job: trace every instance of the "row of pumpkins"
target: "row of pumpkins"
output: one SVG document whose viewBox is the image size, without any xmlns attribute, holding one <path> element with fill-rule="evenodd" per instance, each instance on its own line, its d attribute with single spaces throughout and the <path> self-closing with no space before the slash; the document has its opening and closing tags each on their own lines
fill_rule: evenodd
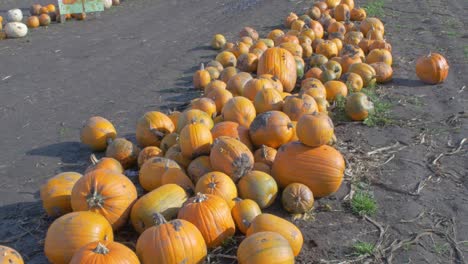
<svg viewBox="0 0 468 264">
<path fill-rule="evenodd" d="M 5 25 L 4 31 L 2 31 L 3 27 L 3 17 L 0 15 L 0 39 L 11 38 L 24 38 L 28 33 L 28 28 L 37 28 L 40 26 L 49 26 L 54 21 L 60 22 L 60 15 L 59 11 L 54 4 L 50 4 L 43 6 L 39 4 L 34 4 L 29 8 L 30 16 L 26 18 L 25 24 L 23 22 L 24 16 L 21 9 L 12 9 L 7 11 L 6 18 L 7 23 Z M 64 18 L 68 20 L 73 18 L 77 20 L 82 20 L 86 19 L 86 13 L 81 13 L 79 14 L 66 14 Z M 104 8 L 108 9 L 116 5 L 120 5 L 120 0 L 103 0 Z M 64 0 L 63 4 L 74 4 L 77 0 Z"/>
<path fill-rule="evenodd" d="M 315 3 L 302 17 L 292 13 L 285 18 L 286 32 L 275 28 L 263 39 L 253 28 L 247 27 L 241 31 L 237 42 L 229 44 L 221 34 L 214 35 L 211 46 L 222 51 L 193 75 L 194 88 L 202 90 L 202 97 L 193 100 L 185 111 L 166 114 L 156 111 L 147 112 L 136 123 L 136 144 L 118 136 L 112 123 L 103 117 L 91 117 L 81 129 L 81 142 L 95 151 L 105 151 L 105 156 L 99 160 L 92 154 L 92 164 L 83 175 L 73 172 L 60 173 L 43 185 L 40 192 L 44 208 L 50 217 L 58 217 L 49 227 L 45 240 L 45 255 L 51 263 L 177 263 L 203 263 L 209 250 L 222 246 L 224 241 L 238 232 L 247 235 L 236 250 L 238 263 L 292 263 L 301 250 L 303 242 L 301 231 L 292 223 L 274 215 L 261 212 L 275 201 L 281 190 L 281 202 L 285 210 L 293 214 L 304 214 L 313 209 L 314 198 L 325 197 L 337 191 L 342 182 L 345 168 L 344 157 L 332 146 L 336 141 L 333 123 L 328 114 L 329 106 L 342 96 L 346 99 L 346 114 L 353 120 L 363 120 L 371 114 L 373 106 L 361 88 L 387 82 L 392 78 L 392 47 L 384 38 L 384 24 L 377 18 L 366 18 L 365 9 L 355 8 L 352 0 L 329 0 Z M 439 83 L 447 77 L 448 65 L 441 55 L 431 54 L 422 58 L 424 67 L 417 70 L 426 83 Z M 128 221 L 139 235 L 136 245 L 136 254 L 123 244 L 113 241 L 115 235 Z M 11 263 L 22 263 L 20 256 L 11 249 L 3 247 L 4 256 L 9 256 Z M 124 175 L 124 170 L 139 167 L 137 185 Z M 446 63 L 432 63 L 436 55 Z"/>
</svg>

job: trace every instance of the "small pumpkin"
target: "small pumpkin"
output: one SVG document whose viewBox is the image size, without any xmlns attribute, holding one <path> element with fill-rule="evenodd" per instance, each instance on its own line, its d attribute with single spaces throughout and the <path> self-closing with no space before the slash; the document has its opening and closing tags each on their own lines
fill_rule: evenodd
<svg viewBox="0 0 468 264">
<path fill-rule="evenodd" d="M 219 78 L 220 74 L 220 73 L 217 68 L 210 66 L 211 67 L 206 67 L 205 69 L 210 75 L 211 80 L 215 80 Z"/>
<path fill-rule="evenodd" d="M 250 171 L 253 167 L 254 159 L 253 155 L 250 150 L 246 145 L 239 141 L 231 137 L 221 136 L 214 140 L 210 155 L 210 159 L 213 169 L 216 171 L 224 172 L 232 178 L 235 183 L 242 177 Z"/>
<path fill-rule="evenodd" d="M 175 128 L 177 128 L 178 124 L 178 120 L 180 115 L 181 115 L 181 112 L 179 111 L 169 111 L 169 113 L 167 115 L 172 122 Z"/>
<path fill-rule="evenodd" d="M 305 59 L 306 59 L 310 58 L 313 54 L 313 49 L 311 45 L 311 44 L 306 43 L 302 43 L 301 46 L 303 50 L 303 54 L 302 58 Z M 301 78 L 303 77 L 303 73 L 300 77 Z M 306 65 L 301 66 L 304 68 L 305 66 Z M 304 69 L 303 70 L 304 72 Z"/>
<path fill-rule="evenodd" d="M 447 78 L 449 70 L 449 65 L 447 61 L 441 54 L 435 53 L 429 53 L 428 55 L 420 57 L 418 59 L 416 62 L 416 73 L 419 79 L 425 83 L 430 84 L 436 84 L 441 83 Z"/>
<path fill-rule="evenodd" d="M 120 243 L 111 241 L 100 240 L 100 241 L 91 242 L 78 250 L 73 256 L 69 264 L 92 263 L 96 264 L 101 263 L 118 263 L 137 264 L 141 264 L 136 254 L 130 249 L 124 245 Z"/>
<path fill-rule="evenodd" d="M 274 88 L 276 89 L 273 82 L 268 78 L 253 78 L 246 83 L 242 92 L 242 96 L 247 97 L 250 101 L 254 101 L 255 97 L 259 91 L 263 89 Z M 282 86 L 281 84 L 281 88 L 282 90 Z"/>
<path fill-rule="evenodd" d="M 367 35 L 370 30 L 374 30 L 382 32 L 383 35 L 384 31 L 384 26 L 380 19 L 373 17 L 369 18 L 364 19 L 360 25 L 360 30 L 363 34 L 367 36 Z"/>
<path fill-rule="evenodd" d="M 196 89 L 204 89 L 209 82 L 211 81 L 211 77 L 209 72 L 205 70 L 205 67 L 203 63 L 202 63 L 199 70 L 195 72 L 195 73 L 193 76 L 193 84 Z"/>
<path fill-rule="evenodd" d="M 348 71 L 350 73 L 355 73 L 361 76 L 361 77 L 363 81 L 363 86 L 365 87 L 369 87 L 374 85 L 376 81 L 376 73 L 373 67 L 368 64 L 364 63 L 357 63 L 352 65 L 351 65 Z"/>
<path fill-rule="evenodd" d="M 208 248 L 215 248 L 219 246 L 228 238 L 234 235 L 235 231 L 235 224 L 232 218 L 230 208 L 224 199 L 216 195 L 198 193 L 196 196 L 189 199 L 180 210 L 177 217 L 192 223 L 199 229 L 205 241 Z"/>
<path fill-rule="evenodd" d="M 327 40 L 319 44 L 318 45 L 316 51 L 317 54 L 321 54 L 328 58 L 329 59 L 338 55 L 338 48 L 334 42 Z"/>
<path fill-rule="evenodd" d="M 317 79 L 321 79 L 323 71 L 322 69 L 317 67 L 313 67 L 306 72 L 305 77 L 307 79 L 312 78 Z"/>
<path fill-rule="evenodd" d="M 150 146 L 145 148 L 141 151 L 140 152 L 138 156 L 138 166 L 141 167 L 144 163 L 145 162 L 151 158 L 156 157 L 163 157 L 163 151 L 159 148 L 154 146 Z"/>
<path fill-rule="evenodd" d="M 254 40 L 250 37 L 248 36 L 244 36 L 240 38 L 240 42 L 242 42 L 248 45 L 248 46 L 252 46 L 254 44 Z"/>
<path fill-rule="evenodd" d="M 259 171 L 251 171 L 240 179 L 238 183 L 239 191 L 239 196 L 243 199 L 249 199 L 253 200 L 258 204 L 261 209 L 266 208 L 270 206 L 275 201 L 278 191 L 278 187 L 276 182 L 273 177 L 272 177 L 266 173 Z"/>
<path fill-rule="evenodd" d="M 179 144 L 175 144 L 168 149 L 164 157 L 168 159 L 176 161 L 182 168 L 187 168 L 191 161 L 190 159 L 182 155 L 182 151 Z"/>
<path fill-rule="evenodd" d="M 258 33 L 254 28 L 250 27 L 244 27 L 239 33 L 239 37 L 242 37 L 247 36 L 251 38 L 256 41 L 257 39 L 258 41 L 259 35 Z"/>
<path fill-rule="evenodd" d="M 245 127 L 240 125 L 239 123 L 230 121 L 222 121 L 214 126 L 211 132 L 214 140 L 222 136 L 225 136 L 233 138 L 240 141 L 241 142 L 249 149 L 253 149 L 252 143 L 250 139 L 249 133 L 249 129 Z"/>
<path fill-rule="evenodd" d="M 258 75 L 258 78 L 261 79 L 266 79 L 270 80 L 273 86 L 278 92 L 283 93 L 284 91 L 283 86 L 280 80 L 276 77 L 270 74 L 261 74 L 263 75 Z M 254 97 L 256 95 L 255 93 Z M 267 88 L 266 86 L 265 88 Z"/>
<path fill-rule="evenodd" d="M 334 127 L 333 123 L 327 114 L 316 112 L 310 114 L 304 114 L 299 120 L 297 124 L 296 131 L 298 137 L 300 142 L 308 146 L 317 147 L 325 144 L 329 142 L 332 137 L 334 133 Z"/>
<path fill-rule="evenodd" d="M 340 21 L 336 21 L 334 22 L 329 24 L 327 30 L 327 31 L 329 34 L 336 33 L 340 33 L 344 35 L 346 33 L 346 29 L 343 23 L 339 22 Z"/>
<path fill-rule="evenodd" d="M 369 64 L 381 62 L 383 62 L 391 66 L 393 61 L 391 53 L 388 50 L 384 49 L 374 49 L 370 51 L 366 58 L 366 62 Z"/>
<path fill-rule="evenodd" d="M 251 47 L 247 44 L 243 42 L 236 42 L 232 50 L 231 48 L 230 52 L 231 52 L 235 55 L 238 60 L 242 54 L 246 54 L 249 53 L 249 48 Z M 236 66 L 238 66 L 238 62 L 237 60 Z"/>
<path fill-rule="evenodd" d="M 274 47 L 266 50 L 259 60 L 257 73 L 258 75 L 267 74 L 271 74 L 277 77 L 281 82 L 285 91 L 289 92 L 293 90 L 295 85 L 297 76 L 296 67 L 296 63 L 293 56 L 286 50 L 278 47 Z"/>
<path fill-rule="evenodd" d="M 251 124 L 249 133 L 252 141 L 255 146 L 265 145 L 273 148 L 277 148 L 283 144 L 289 141 L 293 134 L 292 125 L 290 118 L 284 113 L 279 111 L 269 111 L 258 115 Z"/>
<path fill-rule="evenodd" d="M 233 98 L 233 94 L 229 91 L 225 89 L 215 89 L 206 95 L 205 97 L 212 99 L 215 102 L 217 111 L 218 111 L 218 114 L 222 112 L 221 111 L 226 103 L 232 98 Z"/>
<path fill-rule="evenodd" d="M 258 65 L 258 56 L 252 53 L 247 53 L 239 56 L 238 59 L 237 67 L 242 71 L 250 73 L 256 72 Z"/>
<path fill-rule="evenodd" d="M 291 183 L 283 190 L 281 200 L 284 209 L 289 212 L 295 214 L 303 214 L 310 211 L 313 207 L 314 201 L 313 193 L 306 185 L 299 183 Z"/>
<path fill-rule="evenodd" d="M 214 171 L 206 174 L 201 177 L 197 183 L 195 189 L 195 193 L 200 193 L 216 195 L 222 197 L 226 202 L 231 209 L 234 205 L 235 201 L 234 200 L 237 196 L 237 188 L 235 184 L 229 176 L 221 172 Z"/>
<path fill-rule="evenodd" d="M 98 160 L 96 156 L 93 153 L 90 157 L 90 159 L 92 164 L 86 169 L 85 174 L 95 170 L 100 170 L 102 169 L 112 171 L 118 173 L 123 174 L 124 170 L 120 162 L 113 158 L 104 157 Z"/>
<path fill-rule="evenodd" d="M 324 35 L 324 29 L 321 23 L 315 20 L 311 20 L 309 24 L 309 28 L 313 30 L 315 34 L 316 39 L 322 39 Z"/>
<path fill-rule="evenodd" d="M 210 160 L 209 156 L 200 156 L 192 161 L 189 165 L 187 169 L 187 173 L 191 180 L 195 183 L 197 183 L 202 176 L 208 173 L 213 171 Z"/>
<path fill-rule="evenodd" d="M 234 66 L 227 66 L 229 67 L 225 67 L 221 72 L 219 79 L 226 84 L 229 80 L 232 77 L 238 73 L 238 69 Z M 206 94 L 207 94 L 206 90 L 205 93 Z"/>
<path fill-rule="evenodd" d="M 241 242 L 237 251 L 237 259 L 240 264 L 258 264 L 267 263 L 266 261 L 274 261 L 276 263 L 291 264 L 295 263 L 293 251 L 287 240 L 279 234 L 275 232 L 258 232 L 248 237 Z M 267 262 L 272 264 L 273 262 Z"/>
<path fill-rule="evenodd" d="M 31 6 L 29 11 L 31 16 L 39 16 L 40 14 L 40 9 L 43 7 L 39 4 L 34 4 Z M 0 23 L 2 22 L 1 20 Z"/>
<path fill-rule="evenodd" d="M 197 109 L 203 111 L 209 115 L 209 116 L 214 117 L 216 116 L 217 112 L 216 106 L 215 102 L 211 99 L 210 98 L 202 97 L 203 98 L 198 98 L 191 101 L 190 106 L 191 109 Z"/>
<path fill-rule="evenodd" d="M 321 15 L 321 10 L 316 6 L 314 6 L 310 8 L 306 11 L 306 13 L 310 18 L 314 20 L 318 20 L 319 19 Z"/>
<path fill-rule="evenodd" d="M 296 13 L 291 12 L 285 19 L 284 21 L 284 25 L 288 28 L 291 28 L 292 23 L 299 18 Z"/>
<path fill-rule="evenodd" d="M 41 187 L 40 192 L 40 196 L 42 201 L 43 207 L 49 217 L 58 217 L 68 213 L 72 212 L 71 201 L 71 197 L 72 189 L 75 184 L 82 176 L 80 173 L 72 172 L 64 172 L 59 174 L 58 174 L 51 178 Z"/>
<path fill-rule="evenodd" d="M 299 255 L 302 248 L 303 242 L 303 237 L 301 231 L 292 223 L 275 215 L 263 213 L 255 217 L 247 231 L 247 238 L 256 233 L 268 231 L 277 233 L 286 239 L 289 243 L 295 256 Z"/>
<path fill-rule="evenodd" d="M 157 212 L 161 214 L 167 219 L 172 219 L 176 217 L 179 210 L 188 198 L 187 194 L 183 188 L 175 184 L 166 184 L 144 195 L 136 201 L 132 208 L 130 217 L 132 225 L 137 232 L 141 233 L 155 224 L 154 220 L 154 216 Z"/>
<path fill-rule="evenodd" d="M 325 64 L 328 60 L 329 59 L 325 56 L 321 54 L 313 54 L 309 61 L 309 66 L 313 67 L 312 68 L 316 67 L 320 67 Z"/>
<path fill-rule="evenodd" d="M 334 11 L 334 18 L 338 21 L 344 21 L 350 18 L 350 7 L 346 4 L 342 3 L 338 5 L 337 5 Z"/>
<path fill-rule="evenodd" d="M 326 93 L 327 98 L 326 99 L 330 102 L 331 102 L 335 101 L 338 96 L 346 97 L 348 93 L 347 85 L 340 81 L 332 80 L 325 83 Z"/>
<path fill-rule="evenodd" d="M 44 14 L 44 13 L 39 16 L 39 20 L 40 26 L 46 26 L 50 25 L 51 21 L 51 17 L 47 14 Z"/>
<path fill-rule="evenodd" d="M 291 29 L 294 30 L 299 31 L 299 32 L 303 29 L 306 24 L 303 20 L 298 19 L 294 21 L 291 24 Z"/>
<path fill-rule="evenodd" d="M 184 127 L 190 124 L 202 124 L 206 126 L 206 127 L 210 129 L 214 126 L 213 121 L 211 117 L 205 112 L 198 109 L 188 109 L 190 110 L 185 110 L 180 116 L 178 121 L 177 132 L 180 133 Z"/>
<path fill-rule="evenodd" d="M 312 113 L 317 111 L 317 105 L 313 97 L 306 94 L 301 95 L 289 96 L 285 99 L 283 107 L 283 112 L 288 115 L 289 118 L 293 121 L 297 121 L 303 115 L 308 113 Z"/>
<path fill-rule="evenodd" d="M 183 170 L 179 164 L 173 160 L 166 158 L 158 157 L 154 157 L 145 162 L 141 168 L 139 174 L 139 182 L 143 189 L 147 191 L 151 191 L 163 185 L 163 179 L 173 177 L 170 175 L 176 175 L 185 174 Z"/>
<path fill-rule="evenodd" d="M 353 92 L 359 92 L 363 87 L 363 81 L 360 75 L 359 75 L 355 73 L 347 73 L 343 75 L 341 79 L 346 85 L 348 89 L 348 91 Z"/>
<path fill-rule="evenodd" d="M 211 133 L 209 128 L 203 124 L 195 123 L 194 124 L 190 124 L 184 127 L 180 133 L 179 142 L 183 156 L 190 159 L 193 159 L 199 156 L 209 154 L 211 145 L 213 140 Z"/>
<path fill-rule="evenodd" d="M 253 200 L 249 199 L 243 199 L 237 198 L 233 201 L 235 201 L 234 207 L 232 207 L 231 212 L 232 216 L 237 228 L 244 234 L 246 233 L 251 223 L 255 217 L 262 213 L 260 208 L 257 203 Z"/>
<path fill-rule="evenodd" d="M 315 102 L 316 100 L 318 112 L 326 114 L 328 114 L 328 109 L 330 106 L 329 102 L 324 98 L 314 98 Z"/>
<path fill-rule="evenodd" d="M 171 119 L 168 116 L 161 112 L 155 111 L 151 111 L 146 113 L 137 121 L 136 134 L 136 140 L 139 145 L 143 147 L 150 146 L 155 146 L 159 147 L 162 139 L 168 134 L 174 132 L 175 126 Z"/>
<path fill-rule="evenodd" d="M 346 99 L 345 110 L 346 115 L 352 120 L 357 121 L 361 121 L 366 119 L 374 110 L 374 106 L 373 104 L 365 94 L 360 92 L 357 92 L 352 94 Z"/>
<path fill-rule="evenodd" d="M 36 16 L 30 16 L 27 20 L 27 26 L 30 28 L 36 28 L 40 26 L 40 22 L 38 17 Z"/>
<path fill-rule="evenodd" d="M 383 49 L 387 50 L 391 53 L 392 52 L 392 48 L 391 44 L 387 42 L 384 40 L 374 40 L 369 46 L 369 51 L 376 49 Z"/>
<path fill-rule="evenodd" d="M 392 80 L 393 74 L 393 68 L 386 63 L 382 62 L 376 62 L 378 63 L 374 63 L 370 64 L 374 69 L 376 73 L 376 79 L 377 83 L 386 83 Z"/>
<path fill-rule="evenodd" d="M 120 162 L 123 168 L 127 169 L 131 167 L 136 164 L 139 153 L 139 148 L 131 142 L 124 138 L 117 138 L 106 148 L 106 157 L 110 157 L 115 159 Z"/>
<path fill-rule="evenodd" d="M 363 32 L 355 31 L 349 31 L 351 32 L 347 32 L 344 37 L 344 44 L 350 44 L 348 45 L 358 46 L 358 45 L 364 37 L 365 36 L 361 33 Z"/>
<path fill-rule="evenodd" d="M 367 38 L 374 41 L 379 40 L 384 40 L 384 33 L 381 31 L 373 28 L 367 32 L 366 37 Z"/>
<path fill-rule="evenodd" d="M 225 82 L 220 80 L 213 80 L 205 87 L 204 92 L 205 96 L 206 95 L 215 90 L 225 90 L 227 86 Z M 233 67 L 229 67 L 225 69 L 232 68 L 236 69 Z M 221 76 L 220 77 L 221 79 Z"/>
<path fill-rule="evenodd" d="M 233 96 L 238 96 L 243 94 L 243 91 L 245 86 L 248 81 L 252 79 L 252 75 L 246 72 L 239 72 L 239 73 L 231 77 L 227 83 L 227 85 L 226 89 L 231 92 Z"/>
<path fill-rule="evenodd" d="M 7 11 L 6 17 L 8 22 L 21 22 L 23 18 L 23 14 L 21 10 L 22 9 L 14 8 L 16 9 L 11 9 Z"/>
<path fill-rule="evenodd" d="M 264 88 L 258 92 L 257 93 L 254 99 L 254 104 L 256 112 L 259 114 L 269 111 L 276 110 L 281 111 L 283 106 L 283 101 L 282 96 L 276 89 L 272 88 Z"/>
<path fill-rule="evenodd" d="M 225 37 L 221 34 L 217 34 L 213 36 L 211 43 L 211 47 L 214 49 L 218 50 L 223 48 L 226 43 L 227 42 Z"/>
<path fill-rule="evenodd" d="M 222 72 L 224 68 L 222 64 L 219 62 L 215 60 L 212 60 L 207 63 L 207 67 L 215 67 L 220 73 Z"/>
<path fill-rule="evenodd" d="M 178 144 L 179 140 L 179 134 L 175 133 L 169 133 L 171 134 L 167 134 L 162 140 L 160 145 L 160 149 L 161 149 L 163 153 L 165 153 L 174 145 Z"/>
<path fill-rule="evenodd" d="M 24 264 L 24 261 L 21 255 L 15 249 L 5 246 L 0 245 L 0 263 L 5 264 Z M 1 20 L 0 23 L 1 25 Z"/>
<path fill-rule="evenodd" d="M 256 109 L 254 105 L 251 101 L 246 98 L 242 96 L 236 96 L 238 97 L 231 98 L 224 106 L 222 110 L 223 121 L 230 121 L 238 123 L 241 126 L 248 128 L 254 119 L 256 115 Z"/>
<path fill-rule="evenodd" d="M 103 215 L 92 212 L 84 211 L 69 213 L 58 218 L 49 226 L 45 239 L 44 246 L 44 253 L 50 263 L 65 264 L 70 262 L 75 252 L 79 250 L 82 247 L 92 242 L 100 240 L 109 241 L 113 241 L 114 237 L 112 227 Z"/>
<path fill-rule="evenodd" d="M 105 150 L 109 143 L 116 137 L 117 133 L 112 123 L 108 120 L 99 116 L 95 116 L 88 119 L 85 123 L 81 129 L 80 136 L 81 142 L 89 147 L 95 151 L 101 151 Z"/>
<path fill-rule="evenodd" d="M 220 62 L 224 68 L 232 66 L 235 67 L 237 64 L 237 58 L 232 52 L 228 51 L 223 51 L 216 56 L 216 61 Z"/>
<path fill-rule="evenodd" d="M 273 164 L 277 151 L 276 149 L 263 145 L 254 152 L 254 158 L 255 162 L 261 162 L 266 164 L 270 166 Z"/>
</svg>

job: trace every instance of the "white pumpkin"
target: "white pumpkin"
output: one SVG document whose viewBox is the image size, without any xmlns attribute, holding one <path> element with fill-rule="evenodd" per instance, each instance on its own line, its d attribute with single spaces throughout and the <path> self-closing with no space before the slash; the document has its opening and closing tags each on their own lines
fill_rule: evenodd
<svg viewBox="0 0 468 264">
<path fill-rule="evenodd" d="M 24 23 L 18 22 L 11 22 L 7 23 L 4 30 L 8 38 L 21 38 L 26 36 L 28 32 L 28 28 Z"/>
<path fill-rule="evenodd" d="M 7 12 L 7 21 L 10 22 L 21 22 L 23 18 L 23 15 L 21 10 L 19 9 L 12 9 Z"/>
<path fill-rule="evenodd" d="M 113 3 L 112 4 L 112 0 L 104 0 L 104 7 L 107 9 L 111 8 Z"/>
</svg>

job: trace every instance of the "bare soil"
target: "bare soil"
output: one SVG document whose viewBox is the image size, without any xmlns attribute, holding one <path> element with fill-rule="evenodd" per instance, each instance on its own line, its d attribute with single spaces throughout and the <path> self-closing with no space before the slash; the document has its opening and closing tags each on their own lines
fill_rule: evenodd
<svg viewBox="0 0 468 264">
<path fill-rule="evenodd" d="M 291 11 L 302 13 L 313 1 L 255 0 L 203 0 L 183 1 L 127 0 L 121 5 L 103 13 L 99 20 L 93 17 L 84 22 L 74 21 L 34 30 L 25 39 L 0 41 L 0 143 L 2 151 L 0 158 L 0 243 L 17 249 L 28 263 L 47 263 L 43 250 L 43 240 L 48 226 L 52 220 L 44 216 L 37 190 L 48 178 L 61 171 L 84 171 L 91 153 L 79 143 L 79 130 L 84 120 L 93 115 L 101 115 L 111 120 L 121 135 L 132 138 L 137 118 L 147 111 L 183 108 L 185 103 L 200 94 L 191 89 L 191 77 L 198 64 L 212 59 L 216 53 L 207 46 L 213 34 L 221 33 L 233 40 L 243 26 L 253 26 L 264 34 L 280 25 L 284 16 Z M 347 159 L 346 181 L 336 195 L 316 201 L 315 213 L 305 220 L 294 220 L 304 233 L 305 243 L 297 263 L 381 263 L 465 263 L 468 258 L 468 149 L 467 137 L 468 75 L 467 16 L 468 4 L 467 0 L 385 0 L 382 19 L 386 26 L 386 34 L 394 49 L 394 82 L 376 89 L 379 96 L 393 105 L 390 116 L 393 123 L 384 127 L 367 127 L 360 123 L 342 122 L 337 124 L 338 147 Z M 414 70 L 415 58 L 430 51 L 438 51 L 445 55 L 451 67 L 447 81 L 441 85 L 427 86 L 418 81 Z M 364 217 L 351 214 L 348 200 L 358 186 L 370 190 L 377 200 L 378 210 L 376 216 Z M 231 263 L 236 261 L 218 254 L 235 255 L 235 244 L 216 250 L 210 257 L 210 263 Z M 358 241 L 376 244 L 373 256 L 355 256 L 352 246 Z M 29 0 L 1 0 L 0 14 L 11 8 L 28 8 L 33 2 Z M 119 240 L 130 246 L 136 239 L 129 231 L 121 233 Z M 291 220 L 277 202 L 269 211 Z"/>
</svg>

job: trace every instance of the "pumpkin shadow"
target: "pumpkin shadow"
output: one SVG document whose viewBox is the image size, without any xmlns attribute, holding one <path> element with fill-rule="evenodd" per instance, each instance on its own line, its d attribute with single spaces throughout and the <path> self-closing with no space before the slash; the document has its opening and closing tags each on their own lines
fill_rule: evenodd
<svg viewBox="0 0 468 264">
<path fill-rule="evenodd" d="M 268 26 L 264 26 L 260 28 L 265 31 L 270 31 L 275 29 L 279 29 L 284 30 L 284 28 L 285 28 L 283 24 L 276 24 L 278 25 Z"/>
<path fill-rule="evenodd" d="M 417 80 L 410 79 L 398 78 L 393 78 L 391 82 L 391 83 L 399 86 L 410 87 L 419 87 L 423 85 L 424 85 L 421 81 Z"/>
<path fill-rule="evenodd" d="M 211 46 L 207 45 L 203 45 L 205 46 L 200 46 L 192 48 L 188 50 L 189 52 L 198 51 L 210 51 L 214 50 Z"/>
</svg>

